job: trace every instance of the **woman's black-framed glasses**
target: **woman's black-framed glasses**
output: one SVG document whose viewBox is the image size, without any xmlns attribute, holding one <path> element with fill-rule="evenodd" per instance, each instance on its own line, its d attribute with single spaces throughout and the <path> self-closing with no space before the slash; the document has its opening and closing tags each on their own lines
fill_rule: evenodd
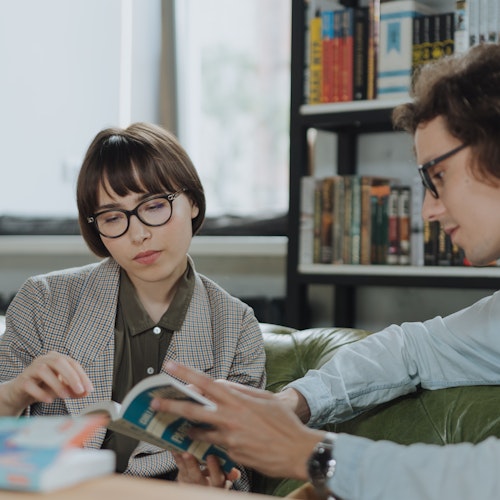
<svg viewBox="0 0 500 500">
<path fill-rule="evenodd" d="M 173 201 L 181 194 L 188 189 L 183 188 L 174 193 L 169 193 L 153 196 L 139 203 L 133 210 L 117 209 L 104 210 L 87 217 L 87 222 L 95 226 L 100 235 L 109 238 L 118 238 L 126 233 L 130 224 L 130 216 L 135 215 L 145 226 L 155 227 L 165 225 L 171 219 L 173 211 Z"/>
<path fill-rule="evenodd" d="M 454 155 L 463 149 L 468 145 L 462 144 L 453 149 L 423 164 L 418 166 L 418 170 L 423 184 L 425 188 L 429 190 L 433 197 L 437 199 L 439 198 L 439 194 L 435 185 L 433 182 L 429 173 L 429 169 Z"/>
</svg>

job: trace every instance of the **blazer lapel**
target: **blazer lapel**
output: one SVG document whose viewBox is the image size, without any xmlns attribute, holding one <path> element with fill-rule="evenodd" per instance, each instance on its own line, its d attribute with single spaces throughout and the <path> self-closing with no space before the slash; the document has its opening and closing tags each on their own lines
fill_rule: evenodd
<svg viewBox="0 0 500 500">
<path fill-rule="evenodd" d="M 162 368 L 165 372 L 165 364 L 168 359 L 173 359 L 184 365 L 189 366 L 202 371 L 208 371 L 212 368 L 214 363 L 211 309 L 207 292 L 199 276 L 196 273 L 196 280 L 192 299 L 183 324 L 179 332 L 175 332 Z"/>
<path fill-rule="evenodd" d="M 114 329 L 117 306 L 119 283 L 119 266 L 111 259 L 107 259 L 90 273 L 84 288 L 67 336 L 67 344 L 69 355 L 80 362 L 94 384 L 94 390 L 87 398 L 67 400 L 67 406 L 70 413 L 77 414 L 87 405 L 98 401 L 111 399 L 111 395 L 113 376 L 114 350 Z"/>
</svg>

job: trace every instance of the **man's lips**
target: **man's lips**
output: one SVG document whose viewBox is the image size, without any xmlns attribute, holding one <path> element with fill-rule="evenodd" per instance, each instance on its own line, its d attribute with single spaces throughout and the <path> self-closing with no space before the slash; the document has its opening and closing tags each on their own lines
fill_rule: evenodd
<svg viewBox="0 0 500 500">
<path fill-rule="evenodd" d="M 444 228 L 444 232 L 451 238 L 449 239 L 453 239 L 453 236 L 458 228 L 457 226 L 453 227 L 446 227 Z"/>
</svg>

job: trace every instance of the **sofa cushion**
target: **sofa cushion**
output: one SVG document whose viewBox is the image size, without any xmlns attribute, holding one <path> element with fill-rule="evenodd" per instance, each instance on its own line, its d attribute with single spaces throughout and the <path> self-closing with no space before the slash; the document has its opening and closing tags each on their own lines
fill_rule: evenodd
<svg viewBox="0 0 500 500">
<path fill-rule="evenodd" d="M 401 444 L 424 443 L 441 445 L 465 442 L 478 443 L 490 436 L 500 437 L 500 386 L 472 386 L 470 387 L 458 387 L 435 390 L 420 390 L 416 393 L 402 397 L 368 411 L 351 420 L 333 426 L 332 430 L 366 437 L 376 440 L 390 440 Z"/>
</svg>

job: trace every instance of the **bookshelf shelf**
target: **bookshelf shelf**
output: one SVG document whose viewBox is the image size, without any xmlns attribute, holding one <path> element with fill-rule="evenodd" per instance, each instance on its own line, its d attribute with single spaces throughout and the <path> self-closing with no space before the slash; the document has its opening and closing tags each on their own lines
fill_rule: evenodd
<svg viewBox="0 0 500 500">
<path fill-rule="evenodd" d="M 288 244 L 286 322 L 291 327 L 306 328 L 311 325 L 307 306 L 309 286 L 316 284 L 335 286 L 333 321 L 336 326 L 355 326 L 356 286 L 374 286 L 481 289 L 496 289 L 500 287 L 500 267 L 475 268 L 454 266 L 437 267 L 433 266 L 418 267 L 414 266 L 299 264 L 299 249 L 301 209 L 301 178 L 309 174 L 309 152 L 307 138 L 308 129 L 314 128 L 332 133 L 337 136 L 337 158 L 331 161 L 337 165 L 337 175 L 356 174 L 358 161 L 358 138 L 360 134 L 393 131 L 391 116 L 394 107 L 410 98 L 363 100 L 347 102 L 304 104 L 304 83 L 306 20 L 306 0 L 292 0 L 292 31 L 290 141 L 289 235 Z M 450 0 L 430 0 L 425 3 L 453 8 L 454 2 Z"/>
<path fill-rule="evenodd" d="M 301 115 L 317 115 L 333 113 L 337 114 L 357 112 L 358 111 L 371 111 L 384 110 L 389 111 L 397 105 L 406 102 L 409 98 L 407 99 L 383 99 L 365 100 L 334 103 L 328 103 L 309 105 L 301 105 L 299 110 Z"/>
<path fill-rule="evenodd" d="M 349 285 L 410 286 L 439 288 L 458 287 L 496 289 L 500 286 L 500 267 L 487 267 L 477 268 L 473 267 L 417 266 L 391 266 L 387 265 L 377 266 L 309 264 L 298 266 L 298 280 L 305 283 Z"/>
</svg>

